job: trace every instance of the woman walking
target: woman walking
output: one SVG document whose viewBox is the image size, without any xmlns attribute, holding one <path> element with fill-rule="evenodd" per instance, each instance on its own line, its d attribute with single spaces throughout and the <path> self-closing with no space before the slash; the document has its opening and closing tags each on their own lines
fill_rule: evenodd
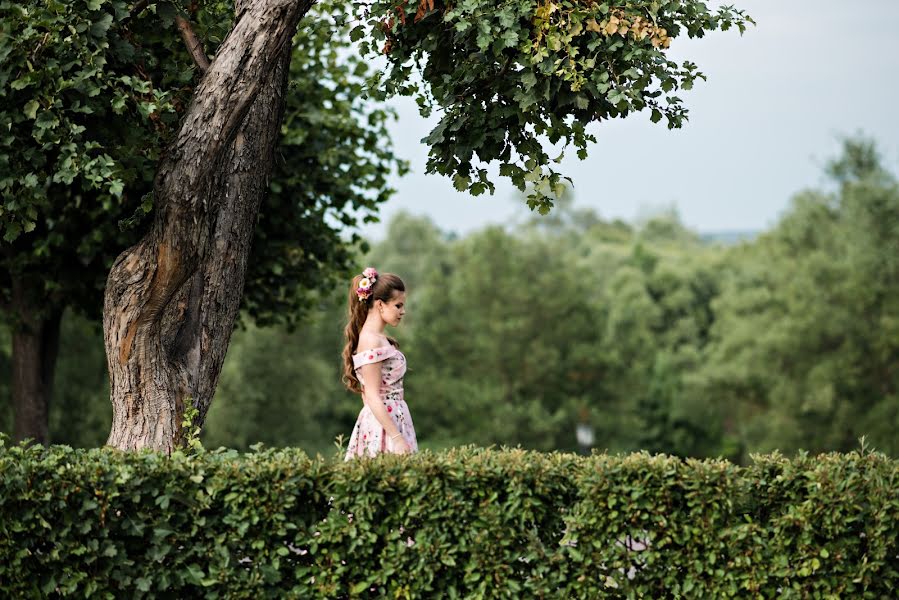
<svg viewBox="0 0 899 600">
<path fill-rule="evenodd" d="M 351 434 L 345 460 L 360 456 L 374 456 L 381 453 L 405 454 L 417 451 L 417 440 L 412 420 L 403 393 L 403 377 L 406 371 L 406 361 L 395 340 L 385 335 L 386 325 L 397 326 L 405 314 L 405 285 L 398 276 L 390 273 L 380 274 L 370 266 L 354 278 L 349 292 L 348 323 L 345 330 L 346 344 L 343 352 L 344 370 L 343 381 L 349 390 L 361 394 L 363 405 Z"/>
</svg>

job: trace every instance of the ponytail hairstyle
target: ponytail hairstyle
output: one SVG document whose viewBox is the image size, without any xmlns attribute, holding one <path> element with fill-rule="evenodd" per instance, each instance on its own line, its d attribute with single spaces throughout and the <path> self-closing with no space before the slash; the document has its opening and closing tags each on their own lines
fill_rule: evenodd
<svg viewBox="0 0 899 600">
<path fill-rule="evenodd" d="M 391 273 L 378 274 L 373 268 L 369 267 L 363 273 L 354 277 L 349 289 L 348 302 L 347 324 L 344 331 L 346 342 L 343 352 L 343 361 L 344 365 L 342 380 L 348 390 L 357 393 L 362 393 L 361 385 L 355 374 L 353 359 L 354 352 L 357 348 L 361 329 L 375 301 L 380 300 L 388 303 L 396 292 L 405 292 L 405 284 L 399 276 Z M 399 344 L 392 338 L 388 337 L 388 341 L 395 346 Z M 368 283 L 368 287 L 362 287 L 361 283 Z"/>
</svg>

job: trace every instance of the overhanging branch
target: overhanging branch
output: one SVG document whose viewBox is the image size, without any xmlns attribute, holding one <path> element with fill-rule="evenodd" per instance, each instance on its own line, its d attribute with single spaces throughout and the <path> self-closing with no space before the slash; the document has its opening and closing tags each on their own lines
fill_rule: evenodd
<svg viewBox="0 0 899 600">
<path fill-rule="evenodd" d="M 195 63 L 200 69 L 204 73 L 209 69 L 210 62 L 203 49 L 200 41 L 194 32 L 189 21 L 184 18 L 179 14 L 175 20 L 179 31 L 184 42 L 191 56 Z"/>
</svg>

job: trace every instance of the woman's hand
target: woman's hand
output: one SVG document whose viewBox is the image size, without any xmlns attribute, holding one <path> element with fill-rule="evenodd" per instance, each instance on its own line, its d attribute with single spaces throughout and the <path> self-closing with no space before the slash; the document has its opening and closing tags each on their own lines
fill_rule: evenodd
<svg viewBox="0 0 899 600">
<path fill-rule="evenodd" d="M 407 454 L 411 452 L 411 450 L 406 441 L 402 436 L 398 436 L 393 442 L 393 453 L 398 454 Z"/>
</svg>

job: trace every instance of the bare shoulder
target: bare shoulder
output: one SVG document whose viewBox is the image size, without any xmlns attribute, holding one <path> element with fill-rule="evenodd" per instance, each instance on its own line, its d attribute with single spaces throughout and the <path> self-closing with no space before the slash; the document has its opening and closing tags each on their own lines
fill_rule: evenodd
<svg viewBox="0 0 899 600">
<path fill-rule="evenodd" d="M 356 352 L 360 352 L 371 349 L 389 345 L 389 342 L 386 337 L 377 335 L 377 334 L 366 332 L 361 332 L 360 335 L 358 345 Z"/>
</svg>

